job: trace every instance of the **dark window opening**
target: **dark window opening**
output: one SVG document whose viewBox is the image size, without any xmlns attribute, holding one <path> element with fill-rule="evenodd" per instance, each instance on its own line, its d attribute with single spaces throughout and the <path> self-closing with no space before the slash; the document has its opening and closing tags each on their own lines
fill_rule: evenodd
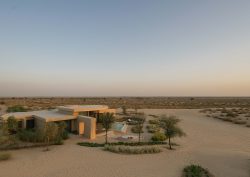
<svg viewBox="0 0 250 177">
<path fill-rule="evenodd" d="M 31 120 L 26 120 L 26 129 L 33 129 L 35 127 L 35 123 L 34 119 L 29 119 Z"/>
</svg>

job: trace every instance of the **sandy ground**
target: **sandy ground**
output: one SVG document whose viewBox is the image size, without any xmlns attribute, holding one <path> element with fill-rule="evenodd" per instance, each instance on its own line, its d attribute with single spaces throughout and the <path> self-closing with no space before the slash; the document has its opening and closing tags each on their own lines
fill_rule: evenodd
<svg viewBox="0 0 250 177">
<path fill-rule="evenodd" d="M 196 110 L 143 110 L 149 114 L 171 114 L 179 116 L 182 121 L 180 124 L 188 136 L 181 139 L 174 140 L 181 145 L 177 150 L 173 151 L 165 149 L 161 154 L 143 155 L 121 155 L 103 151 L 98 148 L 88 148 L 75 145 L 79 138 L 72 138 L 66 141 L 65 145 L 61 146 L 53 146 L 49 152 L 42 152 L 42 148 L 28 149 L 12 151 L 13 158 L 8 161 L 0 163 L 0 176 L 7 177 L 99 177 L 180 177 L 183 167 L 191 163 L 197 163 L 210 170 L 217 177 L 250 177 L 250 128 L 238 126 L 233 124 L 210 118 L 205 117 Z"/>
</svg>

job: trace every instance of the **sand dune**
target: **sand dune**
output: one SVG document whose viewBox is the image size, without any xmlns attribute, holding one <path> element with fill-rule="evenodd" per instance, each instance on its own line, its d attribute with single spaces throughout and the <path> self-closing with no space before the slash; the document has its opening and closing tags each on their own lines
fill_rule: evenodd
<svg viewBox="0 0 250 177">
<path fill-rule="evenodd" d="M 64 146 L 53 146 L 49 152 L 42 152 L 42 148 L 26 149 L 22 150 L 12 151 L 13 156 L 12 160 L 0 163 L 0 176 L 7 177 L 99 177 L 177 177 L 181 176 L 181 171 L 184 166 L 193 163 L 197 163 L 210 170 L 217 177 L 250 177 L 250 128 L 240 126 L 205 117 L 196 110 L 158 110 L 143 110 L 144 112 L 152 114 L 164 114 L 162 113 L 177 115 L 182 120 L 181 125 L 188 136 L 181 139 L 176 139 L 177 143 L 182 145 L 175 151 L 170 151 L 166 149 L 160 154 L 144 155 L 119 155 L 103 151 L 97 148 L 88 148 L 75 145 L 81 139 L 76 137 L 66 141 Z"/>
</svg>

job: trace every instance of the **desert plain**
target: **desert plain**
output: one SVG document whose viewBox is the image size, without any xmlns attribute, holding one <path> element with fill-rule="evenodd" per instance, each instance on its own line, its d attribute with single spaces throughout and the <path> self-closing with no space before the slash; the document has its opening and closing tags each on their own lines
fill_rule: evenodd
<svg viewBox="0 0 250 177">
<path fill-rule="evenodd" d="M 207 117 L 200 113 L 198 109 L 140 109 L 139 111 L 148 115 L 152 114 L 157 115 L 165 114 L 178 116 L 181 119 L 180 126 L 188 136 L 180 138 L 175 138 L 174 142 L 180 145 L 174 150 L 170 150 L 164 147 L 162 152 L 158 154 L 132 155 L 122 155 L 104 151 L 100 148 L 94 148 L 84 147 L 76 145 L 77 142 L 84 141 L 81 137 L 73 136 L 61 146 L 52 146 L 50 151 L 43 152 L 43 148 L 35 148 L 10 151 L 14 157 L 8 161 L 0 163 L 1 176 L 6 177 L 99 177 L 180 177 L 182 173 L 182 169 L 189 164 L 198 164 L 206 168 L 217 177 L 250 177 L 250 128 Z"/>
</svg>

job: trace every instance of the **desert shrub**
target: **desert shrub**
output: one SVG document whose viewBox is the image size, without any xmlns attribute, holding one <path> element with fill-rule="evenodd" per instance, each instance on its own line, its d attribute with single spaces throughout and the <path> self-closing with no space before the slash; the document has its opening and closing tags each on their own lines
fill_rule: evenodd
<svg viewBox="0 0 250 177">
<path fill-rule="evenodd" d="M 212 112 L 212 109 L 203 109 L 199 111 L 202 113 Z"/>
<path fill-rule="evenodd" d="M 8 113 L 13 112 L 26 112 L 29 110 L 20 105 L 16 105 L 14 106 L 8 107 L 7 112 L 10 112 Z"/>
<path fill-rule="evenodd" d="M 247 123 L 247 121 L 239 119 L 235 119 L 237 120 L 233 120 L 233 123 L 238 124 L 242 124 L 240 125 L 245 124 Z"/>
<path fill-rule="evenodd" d="M 10 159 L 11 158 L 11 154 L 9 153 L 0 153 L 0 161 L 4 161 Z"/>
<path fill-rule="evenodd" d="M 9 137 L 7 136 L 0 136 L 0 145 L 7 144 L 9 141 Z"/>
<path fill-rule="evenodd" d="M 54 145 L 55 144 L 56 145 L 60 145 L 64 144 L 63 139 L 61 136 L 57 136 L 55 139 Z"/>
<path fill-rule="evenodd" d="M 63 122 L 59 122 L 57 125 L 58 130 L 57 135 L 56 139 L 55 137 L 56 141 L 57 141 L 61 139 L 61 141 L 69 138 L 68 131 L 66 129 L 67 126 L 65 122 L 61 121 Z"/>
<path fill-rule="evenodd" d="M 182 177 L 214 177 L 214 175 L 213 175 L 206 169 L 205 169 L 198 165 L 190 165 L 184 168 Z"/>
<path fill-rule="evenodd" d="M 117 146 L 121 145 L 128 146 L 142 146 L 149 145 L 147 146 L 154 145 L 164 145 L 168 143 L 164 142 L 158 141 L 153 142 L 149 141 L 151 142 L 118 142 L 108 143 L 107 145 Z M 76 143 L 81 146 L 92 147 L 104 147 L 105 144 L 103 143 L 86 142 L 85 142 L 78 142 L 80 143 Z"/>
<path fill-rule="evenodd" d="M 161 152 L 161 149 L 158 147 L 137 147 L 123 146 L 119 146 L 105 145 L 104 148 L 104 150 L 116 153 L 131 154 L 148 154 L 157 153 Z"/>
<path fill-rule="evenodd" d="M 230 111 L 228 111 L 226 115 L 228 117 L 237 117 L 239 115 L 237 113 Z"/>
<path fill-rule="evenodd" d="M 61 136 L 63 140 L 65 140 L 69 138 L 69 132 L 66 130 L 65 129 Z"/>
<path fill-rule="evenodd" d="M 80 143 L 76 143 L 81 146 L 92 147 L 104 147 L 105 144 L 104 143 L 100 143 L 86 142 L 78 142 Z"/>
<path fill-rule="evenodd" d="M 156 118 L 160 117 L 158 116 L 153 114 L 149 114 L 149 116 Z"/>
<path fill-rule="evenodd" d="M 149 124 L 159 124 L 159 120 L 149 120 L 149 122 L 148 120 Z"/>
<path fill-rule="evenodd" d="M 165 134 L 160 132 L 156 132 L 152 137 L 152 139 L 151 137 L 152 141 L 165 141 L 166 139 L 166 138 Z"/>
<path fill-rule="evenodd" d="M 14 118 L 16 117 L 11 116 L 9 118 L 8 116 L 7 123 L 7 130 L 8 130 L 10 134 L 16 134 L 18 130 L 18 121 Z"/>
<path fill-rule="evenodd" d="M 143 127 L 139 125 L 136 125 L 132 127 L 131 130 L 133 133 L 139 133 L 139 132 L 143 133 L 144 131 L 142 129 Z"/>
<path fill-rule="evenodd" d="M 43 142 L 44 140 L 44 135 L 43 131 L 37 130 L 26 130 L 24 129 L 18 132 L 18 136 L 21 141 L 28 142 Z"/>
<path fill-rule="evenodd" d="M 147 127 L 145 128 L 147 128 L 149 133 L 154 133 L 160 131 L 160 129 L 159 125 L 155 124 L 150 124 L 152 125 L 147 125 Z"/>
<path fill-rule="evenodd" d="M 231 118 L 226 118 L 222 117 L 224 118 L 220 118 L 221 120 L 229 122 L 232 122 L 234 120 Z"/>
</svg>

